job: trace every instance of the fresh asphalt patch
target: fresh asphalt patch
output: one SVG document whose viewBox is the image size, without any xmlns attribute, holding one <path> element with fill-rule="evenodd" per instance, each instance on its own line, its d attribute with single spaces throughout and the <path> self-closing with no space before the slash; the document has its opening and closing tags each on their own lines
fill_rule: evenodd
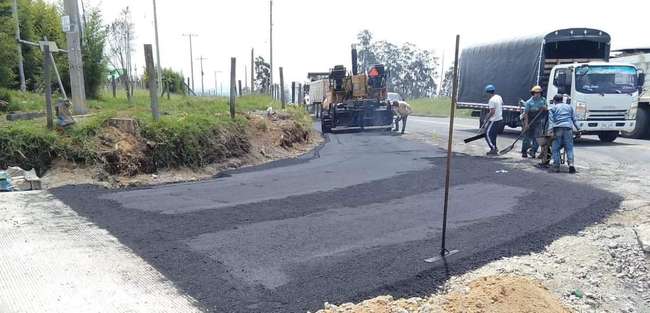
<svg viewBox="0 0 650 313">
<path fill-rule="evenodd" d="M 460 156 L 454 157 L 447 243 L 448 248 L 461 251 L 443 262 L 430 264 L 423 261 L 439 253 L 445 160 L 443 151 L 432 146 L 382 134 L 338 134 L 320 149 L 318 157 L 229 173 L 228 177 L 202 182 L 113 191 L 87 186 L 71 186 L 53 190 L 53 194 L 89 220 L 108 231 L 163 274 L 181 290 L 199 301 L 208 312 L 303 312 L 320 308 L 325 300 L 332 303 L 353 302 L 383 294 L 398 296 L 420 296 L 432 293 L 451 275 L 461 274 L 499 258 L 539 251 L 561 235 L 574 234 L 609 215 L 623 201 L 619 195 L 545 173 L 532 173 L 509 168 L 497 159 Z M 505 167 L 508 173 L 496 173 Z"/>
</svg>

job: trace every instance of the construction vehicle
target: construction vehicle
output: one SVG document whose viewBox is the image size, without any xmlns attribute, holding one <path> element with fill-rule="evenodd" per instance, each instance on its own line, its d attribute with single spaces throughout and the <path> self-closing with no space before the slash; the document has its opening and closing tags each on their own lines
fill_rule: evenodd
<svg viewBox="0 0 650 313">
<path fill-rule="evenodd" d="M 644 79 L 640 82 L 644 86 L 639 89 L 640 94 L 636 114 L 636 127 L 631 131 L 622 133 L 625 137 L 643 139 L 650 139 L 650 81 Z M 632 49 L 619 49 L 621 50 L 611 51 L 618 54 L 611 59 L 611 62 L 619 62 L 632 64 L 644 71 L 644 75 L 650 71 L 650 48 L 634 48 Z"/>
<path fill-rule="evenodd" d="M 331 69 L 328 79 L 328 88 L 325 99 L 321 105 L 321 127 L 324 134 L 335 130 L 377 128 L 391 129 L 393 122 L 393 113 L 391 105 L 387 98 L 386 73 L 383 65 L 375 65 L 370 68 L 367 75 L 358 73 L 357 54 L 356 48 L 352 48 L 352 73 L 348 73 L 346 68 L 342 65 L 338 65 Z"/>
<path fill-rule="evenodd" d="M 514 128 L 522 126 L 520 116 L 523 109 L 519 100 L 530 98 L 530 88 L 535 85 L 540 85 L 546 92 L 546 99 L 550 100 L 558 93 L 564 95 L 570 100 L 578 115 L 578 124 L 585 135 L 598 135 L 602 142 L 613 142 L 621 131 L 632 131 L 636 123 L 636 103 L 638 99 L 638 83 L 643 80 L 639 70 L 632 64 L 609 64 L 610 45 L 611 37 L 602 30 L 583 28 L 569 28 L 534 37 L 470 47 L 463 50 L 460 60 L 460 84 L 458 108 L 474 109 L 472 115 L 479 117 L 482 126 L 488 113 L 488 99 L 484 92 L 484 87 L 488 84 L 495 85 L 504 102 L 503 109 L 503 126 Z"/>
</svg>

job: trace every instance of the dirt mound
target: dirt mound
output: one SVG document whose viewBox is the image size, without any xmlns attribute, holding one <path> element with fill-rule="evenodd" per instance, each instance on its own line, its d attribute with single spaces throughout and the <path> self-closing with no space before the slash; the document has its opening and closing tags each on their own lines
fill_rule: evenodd
<svg viewBox="0 0 650 313">
<path fill-rule="evenodd" d="M 390 296 L 382 296 L 356 304 L 345 304 L 338 306 L 325 303 L 325 308 L 316 313 L 411 313 L 535 313 L 570 313 L 546 288 L 539 283 L 527 278 L 512 276 L 487 276 L 476 280 L 469 283 L 463 292 L 453 292 L 448 294 L 434 295 L 425 299 L 420 298 L 402 299 L 395 300 Z"/>
<path fill-rule="evenodd" d="M 522 313 L 526 312 L 545 313 L 569 313 L 570 311 L 562 306 L 559 301 L 543 286 L 539 283 L 523 277 L 507 276 L 491 276 L 481 278 L 472 282 L 468 285 L 469 291 L 466 293 L 452 293 L 447 296 L 447 301 L 443 306 L 445 312 L 472 313 Z"/>
</svg>

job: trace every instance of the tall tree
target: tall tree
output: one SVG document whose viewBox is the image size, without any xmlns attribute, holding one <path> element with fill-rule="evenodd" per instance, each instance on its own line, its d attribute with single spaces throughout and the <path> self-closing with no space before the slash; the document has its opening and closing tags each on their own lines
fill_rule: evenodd
<svg viewBox="0 0 650 313">
<path fill-rule="evenodd" d="M 450 97 L 452 93 L 453 83 L 453 67 L 451 67 L 445 72 L 444 76 L 441 91 L 441 96 L 445 96 Z"/>
<path fill-rule="evenodd" d="M 86 95 L 90 98 L 98 98 L 100 89 L 104 82 L 107 74 L 106 59 L 104 56 L 104 50 L 106 41 L 108 34 L 108 27 L 103 24 L 101 12 L 98 8 L 93 7 L 86 11 L 84 30 L 83 34 L 84 38 L 84 43 L 83 66 L 84 71 Z"/>
<path fill-rule="evenodd" d="M 132 67 L 130 57 L 130 53 L 134 51 L 133 47 L 134 31 L 134 25 L 131 20 L 131 15 L 128 7 L 123 9 L 119 17 L 114 20 L 109 26 L 108 39 L 109 46 L 107 60 L 120 74 L 120 79 L 124 85 L 129 103 L 132 103 L 132 96 L 133 88 L 131 79 L 132 75 L 131 71 Z"/>
<path fill-rule="evenodd" d="M 270 70 L 271 70 L 270 64 L 266 62 L 262 56 L 255 57 L 255 89 L 263 93 L 268 93 L 270 90 L 270 82 L 271 74 Z"/>
</svg>

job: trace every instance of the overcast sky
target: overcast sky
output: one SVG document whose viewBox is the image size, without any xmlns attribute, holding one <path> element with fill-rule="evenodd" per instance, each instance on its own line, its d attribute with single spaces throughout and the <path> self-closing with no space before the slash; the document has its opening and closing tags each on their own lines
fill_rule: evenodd
<svg viewBox="0 0 650 313">
<path fill-rule="evenodd" d="M 479 1 L 459 0 L 427 1 L 405 0 L 396 1 L 380 0 L 273 0 L 275 81 L 279 81 L 277 66 L 284 66 L 286 81 L 304 81 L 308 71 L 325 71 L 337 64 L 350 65 L 350 44 L 356 41 L 356 34 L 363 29 L 371 30 L 377 40 L 386 40 L 397 43 L 411 42 L 422 48 L 433 50 L 439 56 L 445 53 L 447 65 L 451 63 L 455 33 L 461 35 L 461 46 L 507 38 L 551 32 L 556 29 L 571 27 L 589 27 L 603 30 L 611 34 L 613 48 L 650 47 L 649 17 L 638 14 L 650 13 L 650 1 L 547 0 L 543 1 Z M 205 88 L 214 88 L 214 71 L 220 71 L 218 80 L 227 80 L 231 57 L 236 57 L 238 64 L 238 79 L 244 79 L 244 65 L 250 66 L 250 49 L 254 47 L 256 55 L 263 55 L 268 62 L 269 48 L 269 0 L 185 0 L 181 1 L 157 0 L 162 66 L 181 71 L 188 77 L 190 72 L 189 40 L 181 34 L 191 32 L 199 35 L 194 40 L 194 58 L 204 56 Z M 106 23 L 113 20 L 125 6 L 130 6 L 135 24 L 137 49 L 134 60 L 141 73 L 144 60 L 142 44 L 154 42 L 152 0 L 84 0 L 86 6 L 92 5 L 101 7 Z M 195 89 L 200 89 L 199 61 L 195 61 Z"/>
</svg>

